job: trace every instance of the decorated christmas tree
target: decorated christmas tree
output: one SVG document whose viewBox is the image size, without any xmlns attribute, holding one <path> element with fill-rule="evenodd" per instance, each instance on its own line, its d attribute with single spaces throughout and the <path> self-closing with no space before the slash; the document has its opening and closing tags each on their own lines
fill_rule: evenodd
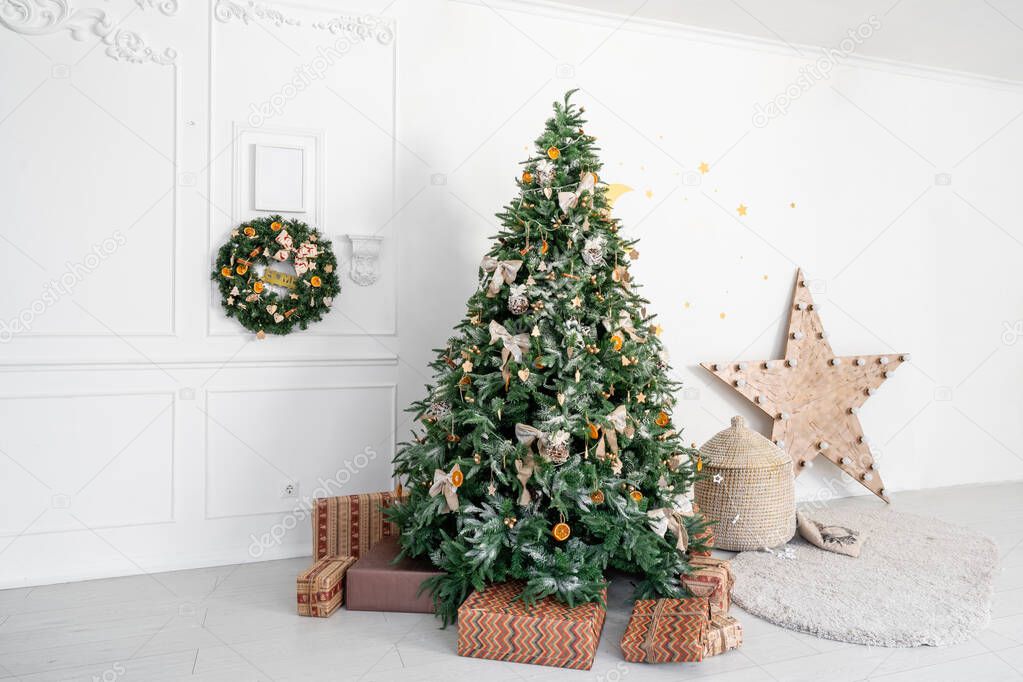
<svg viewBox="0 0 1023 682">
<path fill-rule="evenodd" d="M 436 378 L 425 399 L 411 406 L 425 429 L 395 457 L 396 472 L 407 488 L 407 500 L 390 511 L 402 530 L 400 540 L 405 555 L 429 557 L 445 574 L 429 582 L 439 615 L 448 623 L 471 591 L 491 582 L 523 580 L 528 602 L 551 595 L 571 605 L 601 599 L 607 568 L 636 573 L 637 597 L 683 596 L 679 575 L 688 570 L 683 548 L 700 550 L 705 521 L 692 512 L 685 495 L 695 475 L 694 453 L 683 447 L 671 417 L 677 383 L 670 379 L 659 330 L 630 276 L 629 265 L 638 255 L 633 242 L 619 236 L 619 221 L 612 218 L 594 138 L 584 130 L 583 109 L 570 103 L 571 91 L 555 109 L 517 181 L 518 195 L 498 215 L 503 227 L 481 264 L 479 289 L 468 301 L 466 317 L 432 364 Z"/>
</svg>

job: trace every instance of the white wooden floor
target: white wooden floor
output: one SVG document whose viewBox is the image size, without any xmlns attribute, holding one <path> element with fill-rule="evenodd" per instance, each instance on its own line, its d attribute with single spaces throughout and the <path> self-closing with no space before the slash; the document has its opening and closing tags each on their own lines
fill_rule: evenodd
<svg viewBox="0 0 1023 682">
<path fill-rule="evenodd" d="M 708 682 L 776 680 L 1023 680 L 1023 483 L 955 488 L 895 495 L 895 506 L 902 511 L 929 514 L 987 532 L 1003 551 L 991 626 L 966 644 L 941 648 L 888 649 L 842 644 L 784 630 L 734 609 L 746 629 L 743 649 L 697 664 L 640 665 L 623 663 L 617 645 L 628 617 L 626 584 L 615 585 L 598 657 L 591 671 L 583 672 L 461 658 L 455 655 L 456 629 L 440 630 L 432 616 L 338 611 L 329 619 L 301 618 L 295 614 L 294 577 L 309 561 L 301 559 L 0 591 L 0 679 L 133 681 L 184 680 L 433 680 L 487 682 L 558 679 L 637 682 L 642 680 L 699 679 Z M 856 498 L 839 504 L 877 505 L 876 499 Z"/>
</svg>

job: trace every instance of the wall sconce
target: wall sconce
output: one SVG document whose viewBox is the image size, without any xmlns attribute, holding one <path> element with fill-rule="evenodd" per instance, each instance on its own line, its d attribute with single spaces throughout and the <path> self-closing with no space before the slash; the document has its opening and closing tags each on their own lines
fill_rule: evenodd
<svg viewBox="0 0 1023 682">
<path fill-rule="evenodd" d="M 379 263 L 379 256 L 383 237 L 379 236 L 348 234 L 352 249 L 352 258 L 349 273 L 350 279 L 360 286 L 370 286 L 378 280 L 380 274 Z"/>
</svg>

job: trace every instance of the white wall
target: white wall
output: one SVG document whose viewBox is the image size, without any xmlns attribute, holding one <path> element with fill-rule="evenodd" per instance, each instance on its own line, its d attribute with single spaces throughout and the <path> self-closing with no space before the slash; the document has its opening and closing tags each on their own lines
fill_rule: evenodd
<svg viewBox="0 0 1023 682">
<path fill-rule="evenodd" d="M 462 314 L 499 208 L 513 196 L 517 166 L 562 91 L 578 86 L 607 165 L 601 178 L 636 188 L 616 205 L 629 233 L 642 239 L 636 273 L 661 320 L 677 372 L 689 388 L 676 415 L 692 440 L 702 442 L 737 412 L 756 416 L 696 366 L 699 361 L 775 356 L 796 264 L 823 283 L 824 320 L 838 353 L 912 352 L 914 357 L 862 411 L 889 490 L 1021 478 L 1020 347 L 1002 326 L 1023 319 L 1023 296 L 1014 271 L 1023 249 L 1013 198 L 1020 181 L 1022 89 L 1014 85 L 850 58 L 761 129 L 751 123 L 752 108 L 782 92 L 810 59 L 783 45 L 524 3 L 427 0 L 353 3 L 272 2 L 243 20 L 244 2 L 113 2 L 95 4 L 173 63 L 132 62 L 87 31 L 78 42 L 63 26 L 39 36 L 0 27 L 0 140 L 6 152 L 0 183 L 6 190 L 0 320 L 11 321 L 43 294 L 44 285 L 119 230 L 109 254 L 0 349 L 0 496 L 0 587 L 309 553 L 306 521 L 259 552 L 250 539 L 297 520 L 279 489 L 293 479 L 305 498 L 325 479 L 339 475 L 349 492 L 387 488 L 393 443 L 409 433 L 404 407 L 429 379 L 426 363 Z M 207 281 L 212 252 L 246 211 L 246 184 L 237 177 L 236 135 L 323 134 L 323 184 L 312 216 L 348 262 L 343 234 L 383 235 L 382 278 L 365 289 L 343 277 L 344 291 L 332 315 L 307 332 L 257 343 L 220 314 Z M 394 38 L 359 43 L 252 132 L 251 105 L 267 101 L 336 40 L 329 21 L 340 13 L 385 12 Z M 823 464 L 798 482 L 803 498 L 828 488 L 834 474 Z M 359 469 L 354 460 L 367 446 L 379 454 Z M 856 485 L 838 480 L 837 492 L 858 493 Z M 733 211 L 740 202 L 751 208 L 741 222 Z M 935 185 L 938 173 L 951 174 L 951 185 Z M 701 160 L 712 165 L 705 177 L 694 172 Z"/>
<path fill-rule="evenodd" d="M 271 14 L 245 16 L 248 3 L 118 1 L 94 4 L 117 29 L 145 41 L 131 54 L 117 52 L 131 37 L 111 32 L 91 14 L 72 14 L 66 24 L 48 25 L 43 14 L 27 25 L 13 13 L 0 31 L 0 141 L 7 159 L 1 172 L 6 220 L 0 229 L 4 287 L 0 320 L 30 319 L 31 330 L 14 330 L 0 347 L 0 587 L 307 554 L 311 535 L 303 513 L 289 512 L 333 478 L 331 493 L 388 489 L 397 423 L 397 251 L 394 212 L 395 38 L 377 30 L 345 54 L 318 53 L 343 37 L 329 30 L 338 11 L 281 5 L 280 27 Z M 311 203 L 300 217 L 321 229 L 347 266 L 347 233 L 383 236 L 379 281 L 359 287 L 342 272 L 343 293 L 329 317 L 302 334 L 259 341 L 223 315 L 208 278 L 214 253 L 236 223 L 251 216 L 250 177 L 237 172 L 256 142 L 294 139 L 306 135 L 322 138 L 322 168 L 310 168 Z M 69 263 L 82 264 L 70 295 L 44 296 L 46 282 L 64 276 Z M 321 70 L 301 92 L 284 88 L 302 66 Z M 252 117 L 252 107 L 283 94 L 279 113 Z M 283 487 L 297 481 L 300 499 L 281 498 Z M 272 532 L 275 536 L 262 546 L 252 541 Z M 76 41 L 69 28 L 84 29 Z"/>
<path fill-rule="evenodd" d="M 795 270 L 799 265 L 824 289 L 817 297 L 833 348 L 840 354 L 910 352 L 914 357 L 866 405 L 861 415 L 888 491 L 1023 478 L 1023 397 L 1017 387 L 1023 372 L 1023 344 L 1004 330 L 1023 318 L 1023 290 L 1015 266 L 1023 255 L 1023 240 L 1014 199 L 1023 174 L 1018 159 L 1023 146 L 1023 88 L 1013 83 L 851 57 L 792 101 L 787 113 L 757 128 L 751 115 L 798 79 L 801 68 L 820 57 L 822 50 L 561 8 L 542 3 L 418 3 L 409 20 L 418 30 L 403 33 L 401 142 L 429 163 L 407 165 L 401 197 L 416 197 L 403 214 L 403 279 L 431 283 L 428 301 L 412 295 L 400 298 L 402 325 L 401 403 L 420 393 L 418 370 L 447 336 L 474 284 L 477 262 L 496 228 L 492 214 L 514 195 L 513 178 L 557 97 L 576 86 L 607 165 L 601 179 L 635 187 L 615 205 L 629 235 L 642 238 L 635 275 L 660 318 L 676 372 L 689 388 L 675 413 L 690 439 L 701 444 L 740 412 L 766 433 L 768 420 L 697 366 L 700 361 L 779 358 Z M 865 491 L 824 462 L 797 481 L 802 499 Z M 446 173 L 446 186 L 427 186 L 430 173 Z M 883 17 L 871 37 L 891 40 Z M 702 160 L 712 165 L 709 174 L 694 173 Z M 740 221 L 735 208 L 742 202 L 750 210 Z M 938 174 L 950 174 L 951 185 L 936 184 Z"/>
</svg>

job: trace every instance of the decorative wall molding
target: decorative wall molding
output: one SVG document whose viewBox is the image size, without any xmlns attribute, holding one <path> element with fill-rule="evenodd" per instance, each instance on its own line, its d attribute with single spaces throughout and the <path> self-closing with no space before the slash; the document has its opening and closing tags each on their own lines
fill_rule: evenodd
<svg viewBox="0 0 1023 682">
<path fill-rule="evenodd" d="M 136 5 L 142 9 L 155 8 L 163 14 L 167 16 L 171 16 L 177 13 L 179 9 L 179 0 L 135 0 Z"/>
<path fill-rule="evenodd" d="M 97 8 L 73 9 L 69 0 L 0 0 L 0 25 L 23 35 L 43 35 L 68 30 L 74 39 L 80 41 L 84 40 L 91 34 L 102 37 L 111 31 L 113 27 L 103 10 Z"/>
<path fill-rule="evenodd" d="M 230 171 L 231 194 L 230 225 L 237 224 L 249 216 L 241 212 L 243 188 L 237 181 L 245 175 L 238 173 L 243 158 L 241 140 L 248 130 L 263 133 L 294 133 L 298 128 L 287 130 L 254 124 L 253 119 L 233 124 L 230 136 L 217 134 L 217 123 L 212 104 L 208 110 L 207 125 L 211 133 L 207 151 L 212 158 L 226 145 L 233 148 L 233 165 Z M 258 26 L 260 14 L 275 11 L 272 4 L 253 0 L 217 0 L 213 4 L 212 16 L 208 16 L 214 32 L 208 62 L 208 79 L 214 93 L 218 90 L 216 64 L 218 51 L 217 42 L 232 40 L 230 35 L 217 35 L 217 22 L 227 25 L 237 22 L 236 28 Z M 397 129 L 397 19 L 368 15 L 362 18 L 366 27 L 376 26 L 375 32 L 365 28 L 361 34 L 375 36 L 378 48 L 357 51 L 378 58 L 391 59 L 389 85 L 391 131 Z M 301 334 L 306 339 L 329 338 L 372 339 L 398 336 L 397 288 L 389 294 L 390 320 L 361 324 L 343 313 L 352 324 L 338 331 L 307 330 Z M 288 18 L 295 19 L 287 26 L 312 28 L 338 34 L 335 44 L 341 53 L 341 42 L 349 39 L 341 34 L 354 18 L 332 17 L 331 8 L 299 4 L 299 2 L 278 2 L 274 5 L 286 8 Z M 208 284 L 210 303 L 206 310 L 205 338 L 246 338 L 246 332 L 235 325 L 222 326 L 218 316 L 219 304 L 215 287 Z M 213 203 L 209 202 L 206 225 L 207 239 L 211 264 L 220 240 L 220 230 L 230 229 L 222 224 L 221 213 Z M 396 195 L 398 154 L 396 138 L 391 134 L 389 154 L 391 171 L 390 214 L 397 210 Z M 207 197 L 217 197 L 220 174 L 211 172 L 206 177 Z M 396 259 L 388 258 L 386 276 L 396 283 Z M 329 220 L 325 209 L 312 223 L 329 230 Z M 317 188 L 317 196 L 326 197 L 324 188 Z M 319 168 L 317 176 L 325 178 L 324 168 Z M 330 230 L 331 235 L 344 236 L 340 231 Z M 317 157 L 322 160 L 326 154 L 318 152 Z M 249 10 L 247 21 L 245 10 Z"/>
<path fill-rule="evenodd" d="M 150 62 L 161 65 L 173 65 L 178 54 L 171 48 L 166 48 L 161 52 L 157 52 L 148 46 L 143 38 L 135 32 L 124 30 L 117 30 L 111 38 L 109 34 L 102 39 L 108 46 L 105 52 L 110 57 L 116 61 L 123 61 L 136 64 Z"/>
<path fill-rule="evenodd" d="M 286 14 L 268 4 L 254 0 L 217 0 L 214 10 L 214 15 L 219 22 L 226 23 L 237 19 L 248 25 L 254 21 L 265 21 L 277 27 L 307 25 L 315 29 L 346 37 L 358 42 L 374 39 L 383 46 L 392 43 L 395 36 L 393 20 L 374 15 L 341 15 L 325 20 L 312 21 L 305 25 L 299 17 Z"/>
<path fill-rule="evenodd" d="M 241 20 L 245 25 L 255 21 L 266 21 L 276 26 L 290 25 L 295 26 L 301 25 L 301 21 L 263 3 L 252 0 L 243 1 L 229 0 L 217 0 L 214 10 L 214 15 L 218 21 L 225 23 L 235 19 Z"/>
<path fill-rule="evenodd" d="M 215 425 L 220 429 L 225 429 L 212 414 L 214 408 L 210 403 L 210 399 L 230 394 L 238 394 L 248 398 L 263 393 L 272 393 L 278 395 L 320 391 L 331 392 L 386 390 L 388 394 L 386 402 L 388 412 L 385 420 L 389 426 L 386 443 L 382 445 L 377 442 L 376 447 L 383 450 L 385 454 L 380 460 L 389 460 L 397 450 L 398 408 L 398 383 L 390 381 L 361 382 L 321 385 L 309 385 L 278 387 L 242 387 L 227 389 L 207 389 L 204 395 L 203 405 L 200 411 L 203 416 L 203 439 L 202 454 L 205 496 L 203 514 L 203 519 L 207 521 L 237 518 L 258 517 L 288 513 L 288 509 L 276 508 L 230 513 L 212 513 L 211 509 L 214 490 L 210 482 L 210 466 L 211 458 L 210 435 L 211 427 Z M 239 441 L 258 457 L 262 458 L 246 441 L 228 432 L 233 438 Z"/>
<path fill-rule="evenodd" d="M 165 397 L 168 401 L 166 410 L 157 415 L 157 419 L 169 410 L 167 438 L 168 460 L 172 473 L 177 464 L 178 449 L 177 430 L 179 412 L 175 403 L 176 391 L 153 389 L 123 390 L 46 391 L 36 392 L 31 390 L 0 395 L 0 401 L 10 400 L 20 402 L 54 400 L 88 400 L 126 398 L 135 400 L 145 397 Z M 176 523 L 174 499 L 174 479 L 173 474 L 168 480 L 159 482 L 166 484 L 165 492 L 169 497 L 168 514 L 159 518 L 111 523 L 91 523 L 84 528 L 81 521 L 55 528 L 39 529 L 34 526 L 17 533 L 7 533 L 0 531 L 0 538 L 46 535 L 127 528 L 138 528 Z M 62 503 L 56 498 L 64 498 L 69 504 L 74 504 L 73 490 L 54 490 L 52 501 L 54 512 L 60 512 Z M 157 495 L 156 487 L 150 487 L 150 495 Z M 149 429 L 148 425 L 128 445 Z M 48 419 L 54 417 L 52 410 L 47 410 Z M 129 505 L 122 508 L 129 511 L 136 511 Z"/>
<path fill-rule="evenodd" d="M 369 286 L 375 283 L 379 278 L 379 258 L 383 237 L 372 235 L 356 235 L 348 234 L 352 249 L 352 259 L 350 265 L 349 275 L 353 282 L 361 286 Z"/>
<path fill-rule="evenodd" d="M 161 360 L 156 362 L 124 360 L 94 361 L 85 362 L 70 360 L 64 361 L 0 363 L 0 374 L 48 372 L 66 373 L 71 372 L 104 373 L 115 371 L 134 372 L 163 373 L 167 371 L 210 370 L 219 372 L 229 365 L 231 369 L 257 369 L 261 370 L 278 369 L 372 367 L 396 367 L 398 363 L 398 354 L 381 352 L 376 354 L 353 357 L 335 357 L 313 358 L 298 357 L 235 359 L 227 357 Z M 0 395 L 0 400 L 8 396 Z"/>
<path fill-rule="evenodd" d="M 343 35 L 361 42 L 373 37 L 379 44 L 387 45 L 394 41 L 394 25 L 392 21 L 373 15 L 364 15 L 356 16 L 346 15 L 332 18 L 324 22 L 316 22 L 312 24 L 313 28 L 327 31 L 335 35 Z"/>
<path fill-rule="evenodd" d="M 173 65 L 178 54 L 174 49 L 166 48 L 161 52 L 151 49 L 141 35 L 133 31 L 115 27 L 115 23 L 108 17 L 105 11 L 98 8 L 75 9 L 69 0 L 0 0 L 0 25 L 21 35 L 38 36 L 68 31 L 74 40 L 83 41 L 92 36 L 98 37 L 107 47 L 105 54 L 113 60 L 137 64 L 150 62 L 162 65 Z M 178 10 L 178 0 L 136 0 L 137 5 L 156 7 L 165 15 L 172 15 Z"/>
</svg>

